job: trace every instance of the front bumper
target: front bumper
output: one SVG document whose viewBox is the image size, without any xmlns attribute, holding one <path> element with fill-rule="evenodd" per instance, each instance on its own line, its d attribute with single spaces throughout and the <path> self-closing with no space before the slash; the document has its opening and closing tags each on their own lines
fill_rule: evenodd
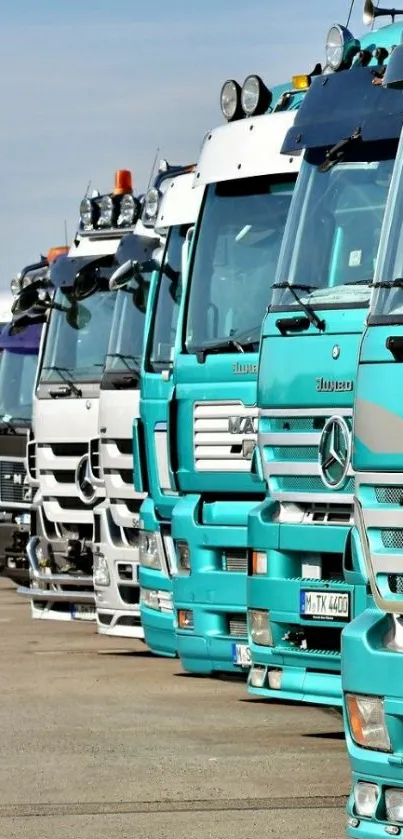
<svg viewBox="0 0 403 839">
<path fill-rule="evenodd" d="M 39 536 L 34 536 L 29 539 L 27 547 L 27 553 L 30 569 L 30 587 L 19 587 L 18 593 L 30 599 L 32 616 L 34 618 L 61 620 L 95 620 L 95 600 L 92 576 L 57 573 L 51 572 L 49 568 L 41 569 L 40 560 L 37 553 L 40 543 Z"/>
<path fill-rule="evenodd" d="M 94 546 L 94 552 L 102 555 L 107 565 L 110 579 L 109 585 L 99 585 L 94 574 L 94 587 L 97 617 L 97 630 L 99 634 L 117 637 L 144 639 L 144 634 L 141 624 L 139 598 L 140 592 L 138 580 L 139 567 L 138 558 L 138 548 L 134 546 L 139 530 L 132 529 L 133 544 L 129 546 L 124 533 L 112 520 L 109 502 L 105 502 L 100 512 L 95 511 L 94 516 L 96 523 L 95 532 L 99 534 L 99 543 Z"/>
</svg>

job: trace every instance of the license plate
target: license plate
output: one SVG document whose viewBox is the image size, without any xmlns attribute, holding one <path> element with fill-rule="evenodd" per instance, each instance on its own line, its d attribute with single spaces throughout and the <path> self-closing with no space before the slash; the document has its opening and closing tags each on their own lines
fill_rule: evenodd
<svg viewBox="0 0 403 839">
<path fill-rule="evenodd" d="M 300 596 L 300 614 L 303 618 L 315 620 L 333 620 L 348 621 L 350 612 L 350 593 L 317 591 L 301 591 Z"/>
<path fill-rule="evenodd" d="M 90 605 L 72 605 L 70 611 L 72 619 L 77 620 L 81 620 L 96 621 L 96 612 L 94 607 Z"/>
<path fill-rule="evenodd" d="M 232 652 L 233 662 L 237 665 L 247 668 L 251 667 L 251 656 L 250 649 L 248 645 L 238 644 L 232 644 Z"/>
</svg>

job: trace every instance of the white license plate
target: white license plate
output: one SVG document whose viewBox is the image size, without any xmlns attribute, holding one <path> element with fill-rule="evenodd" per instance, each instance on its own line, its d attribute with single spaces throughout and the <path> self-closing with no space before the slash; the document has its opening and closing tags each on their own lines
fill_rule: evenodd
<svg viewBox="0 0 403 839">
<path fill-rule="evenodd" d="M 77 620 L 81 620 L 96 621 L 96 612 L 93 606 L 89 605 L 75 605 L 73 604 L 70 611 L 72 619 Z"/>
<path fill-rule="evenodd" d="M 348 621 L 350 612 L 350 597 L 349 593 L 337 592 L 313 591 L 301 591 L 300 596 L 300 613 L 301 617 L 314 620 L 333 620 Z"/>
<path fill-rule="evenodd" d="M 247 668 L 251 667 L 251 656 L 250 649 L 248 645 L 238 644 L 232 644 L 232 652 L 233 662 L 237 665 Z"/>
</svg>

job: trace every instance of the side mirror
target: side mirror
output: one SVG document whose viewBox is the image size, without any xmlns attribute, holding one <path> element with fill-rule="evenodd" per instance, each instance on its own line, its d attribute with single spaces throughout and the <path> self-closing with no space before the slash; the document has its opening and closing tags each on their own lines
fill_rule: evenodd
<svg viewBox="0 0 403 839">
<path fill-rule="evenodd" d="M 73 286 L 73 295 L 76 300 L 81 300 L 90 296 L 98 289 L 99 283 L 99 277 L 98 268 L 92 261 L 90 263 L 83 265 L 77 273 Z"/>
<path fill-rule="evenodd" d="M 66 320 L 70 327 L 76 330 L 79 330 L 85 328 L 91 320 L 91 314 L 89 310 L 84 306 L 74 301 L 68 310 L 66 310 Z"/>
<path fill-rule="evenodd" d="M 132 278 L 140 275 L 140 266 L 138 262 L 132 259 L 128 259 L 114 271 L 109 281 L 109 288 L 111 291 L 123 288 Z"/>
<path fill-rule="evenodd" d="M 403 89 L 403 44 L 395 47 L 390 57 L 383 80 L 383 86 L 391 89 L 395 89 L 399 90 Z"/>
<path fill-rule="evenodd" d="M 35 285 L 29 285 L 22 290 L 11 306 L 11 311 L 14 317 L 25 313 L 34 307 L 39 302 L 38 289 Z"/>
</svg>

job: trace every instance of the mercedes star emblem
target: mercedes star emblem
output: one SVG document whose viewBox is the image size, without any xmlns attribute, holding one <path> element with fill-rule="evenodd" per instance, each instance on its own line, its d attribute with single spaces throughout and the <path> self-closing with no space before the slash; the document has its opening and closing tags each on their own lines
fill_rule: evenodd
<svg viewBox="0 0 403 839">
<path fill-rule="evenodd" d="M 342 489 L 345 485 L 350 465 L 351 457 L 351 435 L 350 430 L 345 420 L 339 416 L 332 416 L 325 423 L 321 436 L 319 444 L 319 470 L 321 478 L 326 487 L 332 490 Z"/>
<path fill-rule="evenodd" d="M 89 458 L 88 454 L 85 454 L 80 460 L 77 466 L 75 481 L 78 494 L 83 503 L 87 505 L 91 505 L 95 499 L 96 493 L 96 489 L 93 484 L 91 478 Z"/>
</svg>

